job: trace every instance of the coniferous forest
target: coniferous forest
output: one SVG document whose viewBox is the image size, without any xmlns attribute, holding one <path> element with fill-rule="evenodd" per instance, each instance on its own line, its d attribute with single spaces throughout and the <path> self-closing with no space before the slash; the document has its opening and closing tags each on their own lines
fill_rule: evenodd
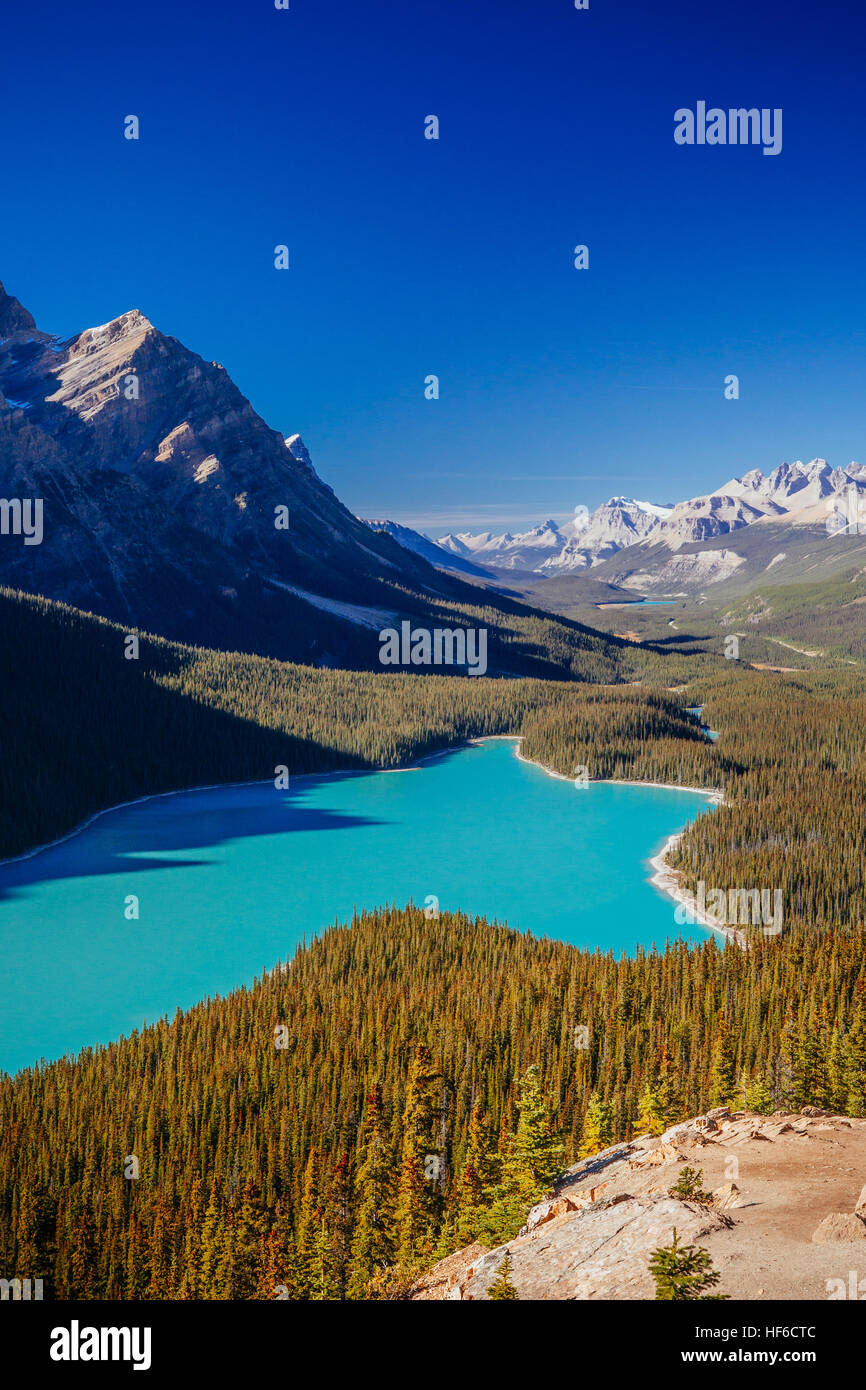
<svg viewBox="0 0 866 1390">
<path fill-rule="evenodd" d="M 43 1277 L 52 1297 L 155 1299 L 394 1299 L 434 1260 L 478 1239 L 488 1245 L 510 1238 L 562 1167 L 611 1143 L 729 1101 L 764 1110 L 809 1103 L 866 1116 L 866 972 L 863 884 L 866 683 L 857 669 L 784 674 L 746 668 L 691 647 L 616 649 L 615 668 L 596 669 L 594 646 L 581 680 L 483 679 L 321 670 L 142 638 L 140 659 L 124 661 L 122 629 L 74 610 L 6 592 L 3 597 L 2 719 L 17 735 L 4 747 L 2 853 L 22 852 L 120 800 L 184 786 L 267 777 L 283 762 L 295 773 L 357 767 L 392 767 L 467 738 L 494 733 L 522 734 L 524 755 L 566 775 L 584 764 L 590 775 L 721 789 L 725 804 L 697 816 L 673 859 L 689 883 L 783 885 L 788 912 L 780 939 L 754 938 L 746 951 L 712 938 L 618 960 L 455 914 L 430 919 L 412 905 L 396 904 L 332 927 L 254 984 L 109 1045 L 0 1079 L 0 1235 L 3 1267 Z"/>
<path fill-rule="evenodd" d="M 42 1271 L 57 1298 L 396 1298 L 437 1257 L 478 1239 L 490 1245 L 510 1238 L 563 1164 L 637 1133 L 654 1132 L 714 1104 L 743 1103 L 760 1110 L 814 1103 L 854 1116 L 866 1114 L 866 974 L 861 930 L 839 928 L 758 943 L 749 952 L 713 941 L 618 959 L 517 933 L 500 924 L 448 914 L 432 921 L 415 908 L 386 908 L 333 928 L 255 984 L 111 1045 L 0 1082 L 0 1196 L 7 1265 Z M 589 1046 L 576 1046 L 575 1031 L 583 1024 Z"/>
</svg>

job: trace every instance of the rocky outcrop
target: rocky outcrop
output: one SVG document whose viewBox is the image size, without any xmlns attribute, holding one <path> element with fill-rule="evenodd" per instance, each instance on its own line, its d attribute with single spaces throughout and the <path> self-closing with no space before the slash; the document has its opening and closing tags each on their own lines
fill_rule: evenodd
<svg viewBox="0 0 866 1390">
<path fill-rule="evenodd" d="M 562 1177 L 551 1196 L 532 1209 L 520 1234 L 506 1245 L 490 1251 L 476 1245 L 436 1266 L 414 1291 L 412 1298 L 484 1301 L 507 1249 L 511 1257 L 511 1278 L 522 1300 L 629 1300 L 655 1297 L 648 1262 L 655 1248 L 670 1244 L 674 1227 L 679 1241 L 705 1247 L 722 1279 L 717 1289 L 735 1299 L 826 1299 L 857 1266 L 865 1276 L 866 1222 L 858 1212 L 866 1206 L 866 1120 L 842 1117 L 809 1107 L 798 1113 L 765 1116 L 719 1107 L 654 1137 L 647 1135 L 612 1147 L 573 1166 Z M 711 1199 L 695 1200 L 671 1195 L 682 1167 L 702 1171 L 700 1187 Z"/>
</svg>

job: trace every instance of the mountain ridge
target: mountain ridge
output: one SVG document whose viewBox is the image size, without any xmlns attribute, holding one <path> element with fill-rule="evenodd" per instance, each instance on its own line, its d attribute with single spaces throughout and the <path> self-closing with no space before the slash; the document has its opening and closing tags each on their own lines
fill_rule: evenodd
<svg viewBox="0 0 866 1390">
<path fill-rule="evenodd" d="M 446 572 L 353 515 L 319 476 L 300 433 L 283 437 L 260 417 L 220 363 L 206 360 L 160 329 L 138 308 L 65 339 L 38 330 L 32 316 L 3 289 L 0 310 L 0 497 L 7 499 L 0 550 L 0 584 L 62 602 L 122 624 L 189 644 L 249 652 L 308 664 L 379 669 L 378 629 L 405 620 L 457 625 L 456 607 L 493 606 L 492 620 L 531 622 L 533 610 L 504 596 L 479 592 L 478 577 Z M 563 674 L 530 643 L 504 638 L 491 659 L 493 673 Z M 42 542 L 28 545 L 14 527 L 14 507 L 38 498 L 45 511 Z M 566 647 L 595 642 L 588 630 L 574 626 L 566 637 Z"/>
</svg>

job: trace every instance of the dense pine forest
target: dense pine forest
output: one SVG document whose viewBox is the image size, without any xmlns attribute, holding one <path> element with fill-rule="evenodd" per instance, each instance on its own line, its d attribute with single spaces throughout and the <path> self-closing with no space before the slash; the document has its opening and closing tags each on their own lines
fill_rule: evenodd
<svg viewBox="0 0 866 1390">
<path fill-rule="evenodd" d="M 89 814 L 124 799 L 185 786 L 270 777 L 281 763 L 293 772 L 397 765 L 472 736 L 521 733 L 525 755 L 558 772 L 720 788 L 726 801 L 690 824 L 674 860 L 690 886 L 782 888 L 786 922 L 780 939 L 753 938 L 747 951 L 711 940 L 623 960 L 517 934 L 504 925 L 392 906 L 332 929 L 260 981 L 109 1046 L 0 1080 L 0 1241 L 4 1276 L 44 1277 L 48 1297 L 394 1299 L 431 1260 L 478 1238 L 489 1245 L 510 1238 L 557 1171 L 583 1153 L 728 1100 L 762 1110 L 810 1103 L 866 1115 L 866 966 L 862 844 L 866 827 L 866 681 L 857 667 L 782 673 L 751 669 L 690 643 L 589 648 L 579 680 L 481 679 L 321 670 L 141 637 L 138 660 L 124 659 L 124 630 L 59 605 L 7 593 L 0 595 L 3 634 L 0 706 L 5 730 L 0 853 L 13 854 L 69 830 Z"/>
<path fill-rule="evenodd" d="M 679 727 L 666 697 L 654 708 L 652 695 L 600 704 L 594 691 L 577 704 L 534 711 L 524 720 L 524 754 L 568 775 L 576 764 L 586 765 L 591 777 L 631 778 L 719 788 L 725 792 L 725 805 L 698 817 L 689 827 L 671 861 L 692 890 L 699 879 L 720 889 L 761 887 L 782 889 L 786 923 L 823 931 L 837 924 L 856 926 L 866 921 L 863 844 L 866 837 L 866 681 L 861 673 L 839 670 L 783 676 L 727 663 L 727 670 L 691 681 L 686 699 L 702 706 L 705 725 L 722 733 L 715 745 Z"/>
<path fill-rule="evenodd" d="M 188 787 L 273 777 L 275 765 L 286 765 L 292 774 L 367 767 L 394 767 L 472 736 L 520 731 L 528 710 L 578 699 L 590 681 L 617 682 L 616 662 L 625 663 L 624 675 L 631 679 L 636 660 L 665 670 L 665 657 L 596 637 L 580 652 L 581 682 L 321 670 L 248 655 L 188 647 L 142 635 L 137 659 L 127 659 L 124 628 L 42 599 L 0 591 L 0 721 L 15 736 L 6 740 L 0 770 L 3 816 L 0 825 L 0 857 L 19 853 L 67 832 L 98 810 L 139 796 Z M 677 709 L 669 705 L 681 732 L 686 725 Z"/>
<path fill-rule="evenodd" d="M 555 1173 L 579 1155 L 727 1102 L 763 1110 L 811 1103 L 854 1115 L 866 1115 L 866 966 L 862 930 L 794 931 L 745 951 L 710 941 L 692 950 L 682 944 L 620 961 L 455 914 L 430 920 L 418 909 L 371 912 L 324 935 L 255 984 L 104 1048 L 0 1081 L 0 1207 L 5 1269 L 44 1278 L 51 1297 L 383 1299 L 401 1295 L 413 1275 L 438 1256 L 478 1238 L 490 1245 L 511 1237 Z"/>
</svg>

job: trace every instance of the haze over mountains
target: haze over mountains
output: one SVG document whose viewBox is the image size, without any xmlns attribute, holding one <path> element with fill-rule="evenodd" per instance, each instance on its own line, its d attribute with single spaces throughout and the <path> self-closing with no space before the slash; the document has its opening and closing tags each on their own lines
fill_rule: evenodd
<svg viewBox="0 0 866 1390">
<path fill-rule="evenodd" d="M 832 536 L 834 513 L 841 529 L 866 493 L 866 466 L 832 467 L 822 459 L 781 465 L 766 475 L 755 469 L 708 495 L 662 504 L 615 495 L 589 515 L 581 509 L 563 526 L 550 519 L 522 534 L 462 533 L 433 540 L 390 520 L 365 522 L 354 516 L 319 477 L 300 435 L 284 438 L 261 419 L 219 363 L 206 361 L 134 310 L 63 340 L 39 329 L 26 309 L 0 285 L 0 498 L 44 500 L 43 542 L 25 545 L 20 535 L 4 534 L 0 546 L 0 583 L 67 602 L 105 617 L 185 641 L 323 664 L 375 664 L 375 633 L 396 621 L 430 614 L 446 604 L 485 604 L 515 611 L 500 587 L 532 582 L 532 602 L 544 604 L 542 579 L 593 576 L 601 585 L 640 592 L 684 592 L 763 576 L 770 569 L 799 578 L 807 546 L 806 569 L 816 577 L 848 551 L 857 559 L 866 548 L 860 534 Z"/>
<path fill-rule="evenodd" d="M 758 578 L 769 568 L 802 556 L 808 547 L 809 568 L 821 573 L 848 550 L 854 559 L 864 546 L 858 516 L 866 522 L 866 466 L 852 461 L 846 468 L 832 467 L 822 458 L 782 464 L 766 475 L 758 468 L 731 480 L 714 492 L 665 506 L 616 495 L 589 514 L 580 515 L 561 526 L 551 519 L 524 533 L 467 532 L 441 537 L 436 544 L 442 553 L 437 559 L 425 537 L 424 556 L 446 569 L 468 559 L 499 577 L 547 578 L 593 572 L 593 577 L 628 589 L 685 591 L 731 580 Z M 417 533 L 402 528 L 391 530 L 403 544 L 415 549 Z M 543 585 L 532 590 L 543 603 Z"/>
</svg>

